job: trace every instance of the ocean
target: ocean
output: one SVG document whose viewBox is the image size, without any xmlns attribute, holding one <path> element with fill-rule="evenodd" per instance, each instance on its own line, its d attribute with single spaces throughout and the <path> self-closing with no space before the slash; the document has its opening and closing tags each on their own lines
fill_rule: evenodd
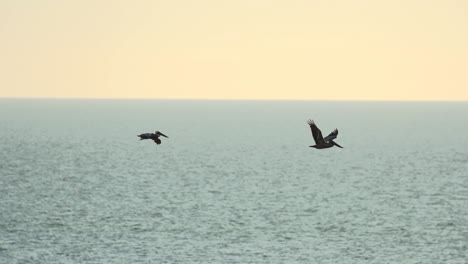
<svg viewBox="0 0 468 264">
<path fill-rule="evenodd" d="M 468 263 L 468 102 L 236 101 L 140 100 L 0 99 L 0 263 L 263 263 Z M 307 147 L 314 144 L 306 120 L 313 118 L 325 136 L 338 127 L 337 142 L 344 147 L 319 150 Z M 149 140 L 141 140 L 135 135 L 158 130 L 168 136 L 159 146 Z"/>
</svg>

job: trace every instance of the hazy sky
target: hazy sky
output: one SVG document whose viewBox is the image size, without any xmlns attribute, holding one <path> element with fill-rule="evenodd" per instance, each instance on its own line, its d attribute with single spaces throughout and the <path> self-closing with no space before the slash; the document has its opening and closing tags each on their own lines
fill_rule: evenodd
<svg viewBox="0 0 468 264">
<path fill-rule="evenodd" d="M 192 0 L 150 0 L 146 1 L 90 0 L 71 1 L 61 0 L 0 0 L 0 97 L 158 98 L 251 99 L 414 100 L 468 100 L 468 0 Z"/>
</svg>

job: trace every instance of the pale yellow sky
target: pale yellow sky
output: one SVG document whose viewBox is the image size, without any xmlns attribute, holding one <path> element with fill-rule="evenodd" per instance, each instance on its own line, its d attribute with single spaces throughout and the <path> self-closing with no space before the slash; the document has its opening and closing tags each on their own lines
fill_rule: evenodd
<svg viewBox="0 0 468 264">
<path fill-rule="evenodd" d="M 0 97 L 101 98 L 257 99 L 346 100 L 468 100 L 468 1 L 464 0 L 229 0 L 150 0 L 146 1 L 90 0 L 71 1 L 57 0 L 0 0 Z"/>
</svg>

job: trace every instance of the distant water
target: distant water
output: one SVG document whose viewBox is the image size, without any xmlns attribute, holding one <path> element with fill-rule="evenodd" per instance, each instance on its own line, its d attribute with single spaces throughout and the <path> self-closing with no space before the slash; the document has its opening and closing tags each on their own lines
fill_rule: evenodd
<svg viewBox="0 0 468 264">
<path fill-rule="evenodd" d="M 202 101 L 30 100 L 2 99 L 0 106 L 0 263 L 330 263 L 468 263 L 468 103 L 362 102 Z M 345 148 L 318 150 L 307 147 L 313 144 L 309 128 L 305 122 L 313 117 L 325 136 L 337 127 L 340 133 L 336 141 Z M 160 130 L 170 137 L 159 146 L 149 141 L 139 141 L 136 134 Z"/>
</svg>

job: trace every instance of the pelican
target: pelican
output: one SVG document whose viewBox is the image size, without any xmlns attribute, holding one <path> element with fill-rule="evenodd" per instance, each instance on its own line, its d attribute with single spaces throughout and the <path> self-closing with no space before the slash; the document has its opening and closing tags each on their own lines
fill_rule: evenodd
<svg viewBox="0 0 468 264">
<path fill-rule="evenodd" d="M 314 148 L 319 149 L 329 148 L 335 146 L 342 148 L 344 148 L 341 146 L 332 140 L 336 138 L 337 138 L 338 132 L 337 128 L 326 137 L 324 139 L 320 130 L 315 124 L 313 120 L 309 119 L 307 122 L 310 126 L 313 138 L 316 144 L 317 145 L 309 146 Z"/>
<path fill-rule="evenodd" d="M 140 140 L 148 139 L 152 139 L 157 145 L 161 144 L 161 140 L 158 138 L 161 136 L 165 136 L 163 137 L 170 138 L 159 131 L 155 131 L 155 133 L 144 133 L 136 136 L 140 137 Z"/>
</svg>

